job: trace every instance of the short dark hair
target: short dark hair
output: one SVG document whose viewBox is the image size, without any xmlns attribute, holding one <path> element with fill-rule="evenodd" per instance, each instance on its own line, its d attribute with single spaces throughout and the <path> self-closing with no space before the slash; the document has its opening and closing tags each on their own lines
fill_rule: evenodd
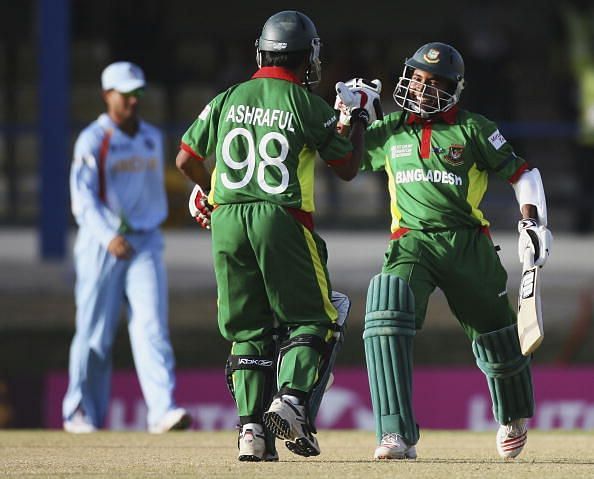
<svg viewBox="0 0 594 479">
<path fill-rule="evenodd" d="M 285 67 L 292 70 L 296 70 L 309 54 L 309 51 L 301 50 L 303 51 L 285 52 L 279 52 L 263 51 L 261 52 L 262 58 L 262 66 L 270 66 Z"/>
</svg>

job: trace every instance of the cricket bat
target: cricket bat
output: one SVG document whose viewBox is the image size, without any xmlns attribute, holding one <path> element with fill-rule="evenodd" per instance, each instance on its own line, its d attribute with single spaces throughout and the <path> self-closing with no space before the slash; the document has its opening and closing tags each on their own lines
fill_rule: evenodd
<svg viewBox="0 0 594 479">
<path fill-rule="evenodd" d="M 543 321 L 542 316 L 540 291 L 539 268 L 534 265 L 534 260 L 533 253 L 527 248 L 524 258 L 523 265 L 523 269 L 518 298 L 518 315 L 517 319 L 519 340 L 523 356 L 528 356 L 534 352 L 540 345 L 544 337 Z"/>
</svg>

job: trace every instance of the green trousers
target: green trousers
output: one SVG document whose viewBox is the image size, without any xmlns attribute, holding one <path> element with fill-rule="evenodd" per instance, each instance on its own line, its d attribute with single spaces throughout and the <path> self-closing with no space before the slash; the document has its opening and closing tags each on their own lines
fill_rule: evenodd
<svg viewBox="0 0 594 479">
<path fill-rule="evenodd" d="M 429 297 L 436 287 L 440 288 L 445 295 L 451 309 L 470 339 L 475 339 L 478 335 L 500 329 L 515 323 L 516 315 L 510 305 L 506 289 L 507 275 L 489 236 L 477 228 L 435 232 L 411 231 L 400 238 L 391 242 L 386 253 L 382 272 L 395 275 L 406 281 L 414 293 L 416 329 L 421 329 L 424 323 Z"/>
<path fill-rule="evenodd" d="M 277 326 L 289 330 L 291 337 L 308 334 L 327 340 L 331 337 L 333 323 L 337 318 L 337 313 L 331 302 L 331 287 L 326 265 L 327 253 L 324 240 L 297 221 L 284 207 L 266 202 L 220 205 L 212 214 L 212 247 L 218 295 L 218 323 L 222 336 L 233 343 L 232 354 L 259 355 L 271 349 L 270 344 Z M 299 346 L 289 350 L 283 359 L 278 378 L 278 387 L 291 389 L 305 393 L 310 391 L 318 377 L 320 353 L 309 346 Z M 266 406 L 262 400 L 264 385 L 264 374 L 258 371 L 240 371 L 233 373 L 236 400 L 240 416 L 258 416 Z"/>
</svg>

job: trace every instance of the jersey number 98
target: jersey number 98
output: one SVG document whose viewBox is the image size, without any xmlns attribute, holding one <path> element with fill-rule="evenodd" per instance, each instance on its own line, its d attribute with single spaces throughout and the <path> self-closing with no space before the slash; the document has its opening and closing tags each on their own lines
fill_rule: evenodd
<svg viewBox="0 0 594 479">
<path fill-rule="evenodd" d="M 262 137 L 258 145 L 258 152 L 260 160 L 257 166 L 257 182 L 259 187 L 267 193 L 274 194 L 280 194 L 286 190 L 289 182 L 289 172 L 287 168 L 283 163 L 286 159 L 289 151 L 289 146 L 288 141 L 285 136 L 277 132 L 270 132 Z M 225 164 L 230 168 L 234 170 L 240 170 L 245 169 L 245 175 L 238 181 L 232 181 L 227 173 L 221 173 L 221 180 L 224 186 L 229 189 L 238 189 L 247 185 L 251 180 L 256 169 L 256 149 L 254 137 L 251 132 L 244 128 L 235 128 L 228 133 L 225 137 L 222 146 L 222 156 Z M 247 158 L 242 161 L 235 161 L 231 156 L 231 143 L 238 136 L 245 138 L 247 145 Z M 280 183 L 276 186 L 272 186 L 267 183 L 265 179 L 265 169 L 268 167 L 276 167 L 280 172 L 281 178 Z M 277 141 L 280 145 L 280 154 L 276 157 L 271 157 L 267 151 L 268 144 L 272 141 Z"/>
</svg>

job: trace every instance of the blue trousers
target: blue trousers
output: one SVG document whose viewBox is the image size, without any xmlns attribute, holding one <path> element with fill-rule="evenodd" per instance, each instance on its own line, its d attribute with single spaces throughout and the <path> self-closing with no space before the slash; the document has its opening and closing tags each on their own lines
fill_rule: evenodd
<svg viewBox="0 0 594 479">
<path fill-rule="evenodd" d="M 128 329 L 135 366 L 148 411 L 148 425 L 156 424 L 167 411 L 176 407 L 172 396 L 175 384 L 173 351 L 170 342 L 168 326 L 168 300 L 166 272 L 163 260 L 163 240 L 159 229 L 149 233 L 125 235 L 135 251 L 129 260 L 117 260 L 86 229 L 80 228 L 74 250 L 74 261 L 76 272 L 75 298 L 76 306 L 76 331 L 70 348 L 69 371 L 69 386 L 63 402 L 63 418 L 68 419 L 80 406 L 96 428 L 102 427 L 106 416 L 109 402 L 112 365 L 111 353 L 122 305 L 126 304 L 128 312 Z"/>
</svg>

